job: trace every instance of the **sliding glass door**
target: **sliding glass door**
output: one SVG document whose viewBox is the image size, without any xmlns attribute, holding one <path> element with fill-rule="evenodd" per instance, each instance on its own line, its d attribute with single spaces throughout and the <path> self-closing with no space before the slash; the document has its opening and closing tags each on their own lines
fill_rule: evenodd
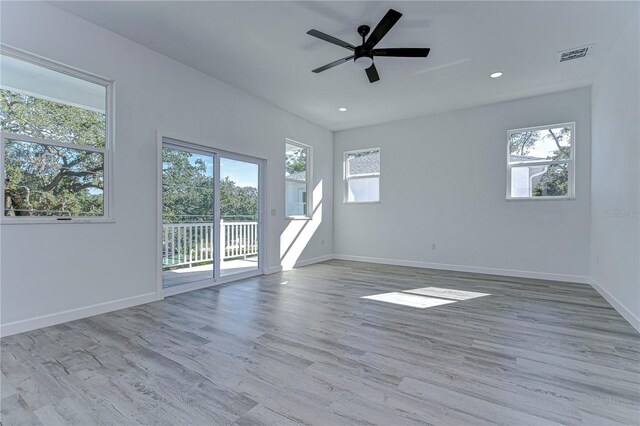
<svg viewBox="0 0 640 426">
<path fill-rule="evenodd" d="M 220 160 L 220 220 L 221 257 L 220 270 L 221 276 L 258 270 L 259 236 L 259 191 L 259 164 L 223 156 Z"/>
<path fill-rule="evenodd" d="M 205 285 L 222 278 L 251 276 L 259 273 L 261 266 L 261 188 L 263 160 L 165 139 L 162 148 L 162 286 L 166 295 Z"/>
<path fill-rule="evenodd" d="M 215 155 L 166 144 L 163 146 L 162 163 L 162 228 L 163 240 L 162 245 L 163 287 L 168 288 L 195 281 L 213 279 L 215 275 L 215 261 L 217 253 L 215 242 L 216 237 L 214 196 L 215 190 L 215 175 L 214 171 Z"/>
</svg>

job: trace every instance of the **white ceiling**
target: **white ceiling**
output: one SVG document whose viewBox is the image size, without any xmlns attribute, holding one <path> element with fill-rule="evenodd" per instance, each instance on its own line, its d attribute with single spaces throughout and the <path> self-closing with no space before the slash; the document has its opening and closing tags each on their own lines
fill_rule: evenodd
<svg viewBox="0 0 640 426">
<path fill-rule="evenodd" d="M 637 16 L 637 2 L 453 2 L 165 2 L 161 1 L 81 2 L 71 1 L 52 4 L 237 87 L 332 130 L 345 129 L 589 85 L 630 16 Z M 363 71 L 350 62 L 319 74 L 312 74 L 312 69 L 349 55 L 347 50 L 311 37 L 305 33 L 313 28 L 358 45 L 357 25 L 368 24 L 373 28 L 390 7 L 405 14 L 377 47 L 431 47 L 428 59 L 376 58 L 381 81 L 370 85 Z M 557 51 L 592 43 L 596 46 L 588 58 L 557 64 Z M 487 77 L 494 71 L 505 72 L 498 80 Z M 346 113 L 337 112 L 340 106 L 349 107 Z"/>
</svg>

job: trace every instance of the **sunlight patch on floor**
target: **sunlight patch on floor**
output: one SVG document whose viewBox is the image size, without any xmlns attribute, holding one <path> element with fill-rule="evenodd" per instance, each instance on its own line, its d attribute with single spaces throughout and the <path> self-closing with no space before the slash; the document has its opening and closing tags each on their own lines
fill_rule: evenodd
<svg viewBox="0 0 640 426">
<path fill-rule="evenodd" d="M 415 289 L 405 290 L 401 292 L 391 292 L 361 297 L 364 299 L 374 300 L 416 308 L 424 309 L 425 308 L 449 304 L 464 300 L 468 300 L 491 295 L 491 294 L 435 287 L 427 287 Z"/>
<path fill-rule="evenodd" d="M 365 296 L 362 298 L 380 301 L 412 307 L 419 308 L 424 308 L 447 304 L 456 302 L 453 300 L 449 300 L 427 297 L 412 294 L 397 292 L 390 292 L 392 293 L 387 293 L 369 296 Z"/>
</svg>

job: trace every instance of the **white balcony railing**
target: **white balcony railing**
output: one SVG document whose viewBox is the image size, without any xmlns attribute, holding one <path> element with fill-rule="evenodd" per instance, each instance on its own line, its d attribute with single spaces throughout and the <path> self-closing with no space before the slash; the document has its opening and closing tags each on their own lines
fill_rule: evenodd
<svg viewBox="0 0 640 426">
<path fill-rule="evenodd" d="M 177 223 L 175 224 L 163 224 L 163 267 L 166 268 L 210 262 L 214 260 L 215 253 L 214 246 L 214 223 Z M 228 259 L 253 256 L 258 255 L 258 222 L 222 222 L 220 226 L 220 252 L 223 260 Z"/>
</svg>

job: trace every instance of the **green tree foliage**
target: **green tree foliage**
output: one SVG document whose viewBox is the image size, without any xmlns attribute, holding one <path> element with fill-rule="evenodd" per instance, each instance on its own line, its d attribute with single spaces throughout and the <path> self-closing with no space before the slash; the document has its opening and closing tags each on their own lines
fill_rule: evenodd
<svg viewBox="0 0 640 426">
<path fill-rule="evenodd" d="M 166 223 L 213 222 L 213 175 L 201 157 L 197 156 L 195 161 L 191 161 L 192 154 L 188 152 L 169 148 L 164 148 L 163 153 L 163 221 Z"/>
<path fill-rule="evenodd" d="M 538 158 L 542 160 L 568 160 L 570 156 L 571 145 L 563 142 L 571 137 L 571 129 L 567 127 L 559 129 L 550 129 L 513 133 L 509 141 L 509 145 L 510 155 L 522 157 L 528 156 L 537 143 L 544 139 L 553 141 L 556 146 L 552 153 L 545 158 Z M 564 164 L 549 165 L 546 171 L 537 182 L 532 191 L 532 196 L 562 196 L 568 194 L 568 166 Z"/>
<path fill-rule="evenodd" d="M 301 172 L 306 172 L 307 154 L 307 150 L 301 147 L 287 145 L 287 149 L 285 155 L 285 176 L 291 176 Z M 290 147 L 295 149 L 288 148 Z"/>
<path fill-rule="evenodd" d="M 533 146 L 538 140 L 538 132 L 532 131 L 526 132 L 520 132 L 512 134 L 509 143 L 510 154 L 513 155 L 524 156 L 528 154 Z"/>
<path fill-rule="evenodd" d="M 567 164 L 558 164 L 554 165 L 550 165 L 547 170 L 542 176 L 533 189 L 533 196 L 564 196 L 568 194 L 568 169 Z M 561 142 L 564 138 L 571 137 L 571 130 L 563 127 L 557 135 L 552 129 L 548 129 L 548 137 L 552 138 L 557 147 L 550 159 L 555 160 L 562 160 L 570 158 L 570 146 L 567 144 L 562 146 Z"/>
<path fill-rule="evenodd" d="M 558 131 L 554 129 L 539 130 L 523 132 L 513 133 L 509 141 L 510 154 L 513 156 L 527 156 L 537 143 L 545 139 L 549 139 L 553 141 L 557 148 L 551 156 L 547 156 L 546 160 L 564 160 L 569 158 L 570 154 L 570 144 L 563 144 L 563 141 L 571 136 L 571 128 L 563 128 Z"/>
<path fill-rule="evenodd" d="M 163 221 L 167 223 L 212 222 L 213 202 L 213 175 L 211 167 L 207 165 L 201 157 L 188 152 L 169 148 L 164 148 L 163 153 Z M 245 221 L 257 219 L 258 205 L 258 189 L 254 187 L 239 187 L 228 175 L 220 180 L 220 193 L 221 215 L 222 219 L 231 221 L 238 220 Z"/>
<path fill-rule="evenodd" d="M 258 206 L 258 189 L 250 186 L 244 187 L 237 186 L 235 182 L 228 176 L 221 179 L 220 186 L 221 216 L 223 220 L 236 221 L 257 220 Z"/>
<path fill-rule="evenodd" d="M 533 196 L 566 196 L 568 193 L 568 169 L 567 164 L 558 164 L 556 165 L 550 165 L 547 170 L 542 176 L 536 185 L 533 189 Z"/>
<path fill-rule="evenodd" d="M 6 143 L 5 160 L 5 214 L 10 216 L 27 215 L 103 215 L 103 168 L 104 160 L 102 154 L 70 148 L 21 141 L 19 137 Z M 86 146 L 105 147 L 105 114 L 26 95 L 0 88 L 0 125 L 3 132 Z"/>
</svg>

